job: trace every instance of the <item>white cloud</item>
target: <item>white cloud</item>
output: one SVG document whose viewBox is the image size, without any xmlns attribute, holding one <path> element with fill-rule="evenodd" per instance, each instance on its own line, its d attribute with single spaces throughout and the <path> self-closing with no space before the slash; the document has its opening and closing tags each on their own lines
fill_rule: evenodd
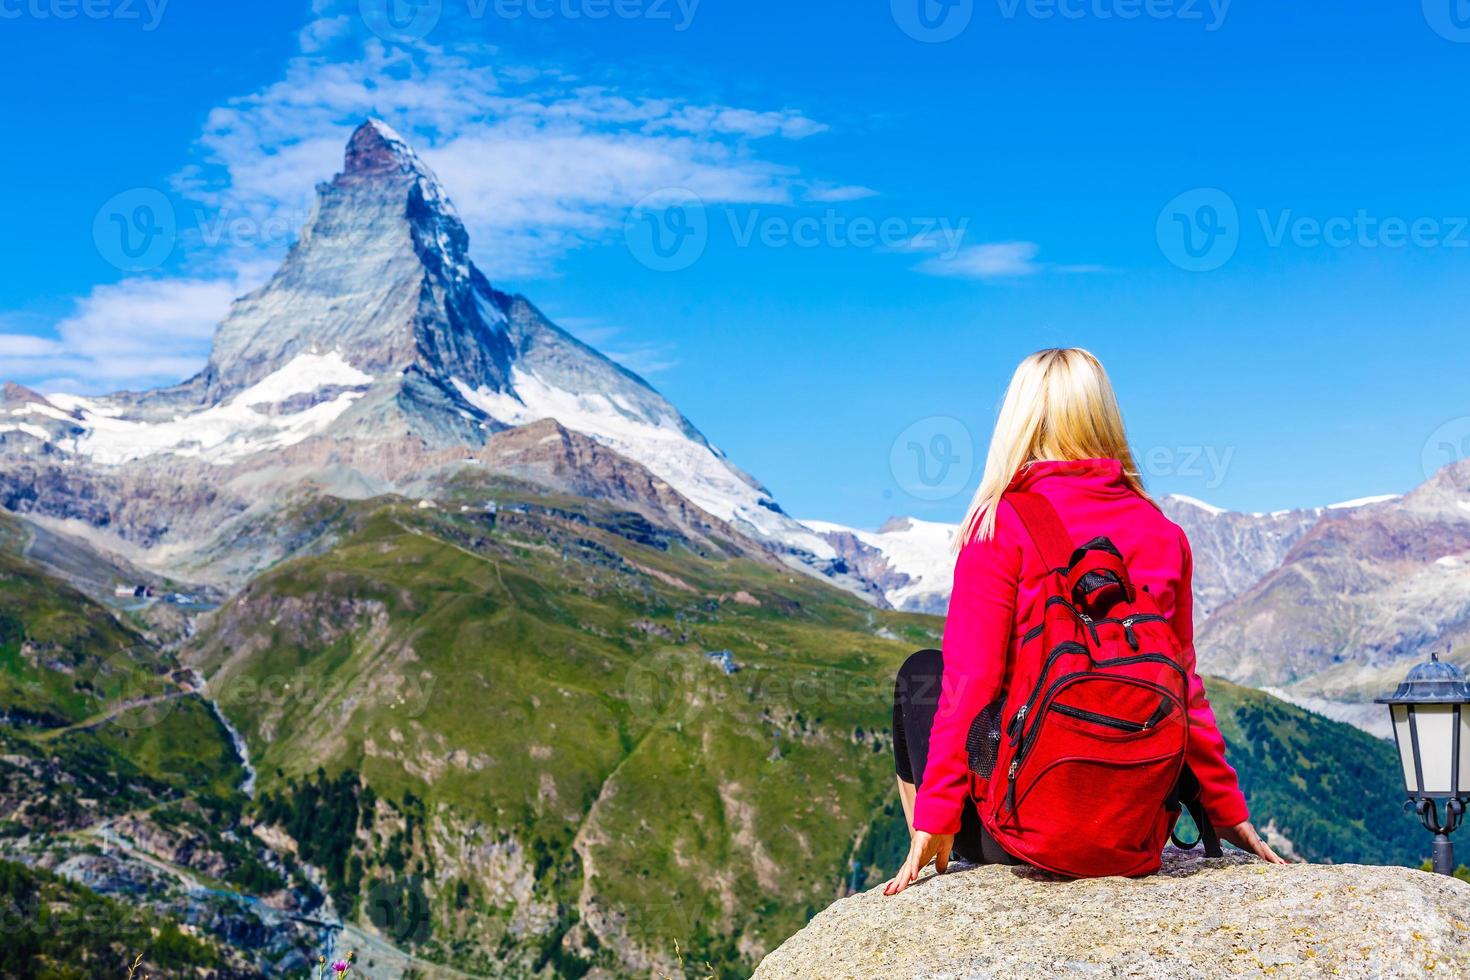
<svg viewBox="0 0 1470 980">
<path fill-rule="evenodd" d="M 172 382 L 194 373 L 204 364 L 214 329 L 234 298 L 258 284 L 258 266 L 243 270 L 255 280 L 234 276 L 218 279 L 129 279 L 95 288 L 77 303 L 73 313 L 56 324 L 52 337 L 26 333 L 0 333 L 0 377 L 20 378 L 42 389 L 94 392 Z"/>
<path fill-rule="evenodd" d="M 508 65 L 488 46 L 407 49 L 344 37 L 342 25 L 325 21 L 303 32 L 302 53 L 289 62 L 280 81 L 210 112 L 200 141 L 198 162 L 180 173 L 176 188 L 221 214 L 298 227 L 309 211 L 315 185 L 340 169 L 343 144 L 354 127 L 369 115 L 383 117 L 412 143 L 441 179 L 468 227 L 474 257 L 492 279 L 546 274 L 565 252 L 619 233 L 627 209 L 650 193 L 667 188 L 687 188 L 711 205 L 791 203 L 806 185 L 795 169 L 763 158 L 754 147 L 760 141 L 805 139 L 828 128 L 793 109 L 751 109 L 663 97 L 629 95 L 571 80 L 557 70 Z M 831 187 L 829 200 L 852 200 L 867 189 Z"/>
<path fill-rule="evenodd" d="M 1056 265 L 1037 261 L 1041 246 L 1030 241 L 1008 241 L 963 246 L 952 254 L 932 257 L 919 264 L 916 270 L 929 275 L 945 277 L 982 280 L 1015 279 L 1033 276 L 1045 271 L 1065 273 L 1086 273 L 1103 271 L 1099 265 Z"/>
<path fill-rule="evenodd" d="M 97 287 L 49 329 L 0 322 L 0 378 L 49 379 L 91 391 L 177 381 L 203 366 L 213 329 L 234 297 L 263 280 L 308 219 L 318 183 L 338 172 L 349 133 L 367 116 L 382 117 L 405 135 L 440 177 L 470 231 L 473 258 L 493 280 L 547 274 L 567 251 L 620 237 L 628 208 L 649 195 L 673 187 L 694 192 L 710 206 L 853 200 L 873 192 L 809 179 L 763 152 L 771 144 L 807 139 L 828 128 L 793 108 L 727 106 L 705 99 L 624 93 L 577 79 L 558 69 L 514 64 L 485 43 L 407 48 L 384 44 L 364 31 L 353 1 L 314 0 L 315 19 L 298 34 L 299 49 L 275 82 L 209 111 L 191 161 L 176 173 L 172 188 L 180 219 L 181 272 L 177 278 L 135 278 Z M 620 339 L 611 355 L 642 374 L 666 370 L 673 362 L 669 351 Z"/>
</svg>

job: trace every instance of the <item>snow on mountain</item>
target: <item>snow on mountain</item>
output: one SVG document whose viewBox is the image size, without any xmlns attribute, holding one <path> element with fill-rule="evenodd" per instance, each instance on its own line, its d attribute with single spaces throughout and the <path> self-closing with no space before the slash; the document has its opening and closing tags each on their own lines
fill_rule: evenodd
<svg viewBox="0 0 1470 980">
<path fill-rule="evenodd" d="M 946 611 L 951 590 L 954 562 L 951 544 L 958 525 L 895 517 L 875 532 L 860 530 L 829 522 L 809 520 L 801 522 L 825 539 L 859 575 L 877 586 L 889 604 L 898 609 L 939 614 Z"/>
<path fill-rule="evenodd" d="M 1160 497 L 1158 501 L 1165 514 L 1184 530 L 1190 542 L 1194 560 L 1194 597 L 1196 622 L 1202 622 L 1216 610 L 1247 590 L 1284 560 L 1292 547 L 1321 518 L 1321 509 L 1287 510 L 1266 514 L 1233 512 L 1184 495 L 1168 494 Z"/>
<path fill-rule="evenodd" d="M 375 119 L 356 129 L 346 147 L 342 172 L 319 187 L 314 211 L 281 266 L 263 287 L 237 300 L 217 330 L 207 364 L 199 374 L 173 387 L 93 398 L 67 395 L 12 400 L 26 417 L 0 420 L 22 434 L 46 412 L 61 415 L 64 424 L 46 426 L 54 450 L 110 467 L 166 455 L 232 467 L 315 438 L 354 445 L 354 465 L 371 467 L 375 453 L 361 448 L 382 445 L 385 460 L 418 450 L 431 455 L 462 447 L 471 454 L 500 430 L 548 419 L 590 437 L 645 468 L 695 505 L 791 561 L 852 589 L 863 587 L 845 573 L 831 544 L 782 512 L 767 490 L 723 457 L 686 418 L 648 383 L 556 326 L 526 298 L 497 291 L 469 258 L 469 237 L 441 183 L 400 135 Z"/>
<path fill-rule="evenodd" d="M 157 421 L 124 417 L 122 408 L 110 400 L 59 394 L 48 395 L 49 403 L 73 414 L 84 431 L 64 447 L 104 464 L 117 464 L 162 453 L 198 458 L 213 464 L 231 463 L 263 451 L 292 445 L 324 430 L 352 404 L 375 379 L 348 364 L 339 351 L 324 354 L 308 353 L 297 355 L 283 367 L 218 404 L 206 409 Z"/>
<path fill-rule="evenodd" d="M 1168 494 L 1166 498 L 1191 507 L 1199 509 L 1212 516 L 1219 516 L 1226 513 L 1225 509 L 1210 504 L 1197 498 L 1180 494 Z"/>
<path fill-rule="evenodd" d="M 717 518 L 755 532 L 759 537 L 792 543 L 826 561 L 836 557 L 836 551 L 817 535 L 808 533 L 780 511 L 768 496 L 738 473 L 705 442 L 689 438 L 682 419 L 675 414 L 646 414 L 617 395 L 598 391 L 572 392 L 517 366 L 512 368 L 510 390 L 502 392 L 472 388 L 460 378 L 451 379 L 463 398 L 492 418 L 510 427 L 553 418 L 567 428 L 578 431 L 639 462 L 693 503 Z"/>
<path fill-rule="evenodd" d="M 1353 509 L 1400 499 L 1401 495 L 1397 494 L 1383 494 L 1358 498 L 1327 505 L 1326 510 L 1340 510 Z"/>
</svg>

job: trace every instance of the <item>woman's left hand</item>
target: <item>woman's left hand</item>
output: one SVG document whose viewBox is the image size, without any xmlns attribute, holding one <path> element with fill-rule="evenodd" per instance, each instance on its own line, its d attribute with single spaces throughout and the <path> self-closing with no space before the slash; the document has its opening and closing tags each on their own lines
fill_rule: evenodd
<svg viewBox="0 0 1470 980">
<path fill-rule="evenodd" d="M 955 835 L 932 835 L 922 831 L 916 831 L 913 836 L 911 847 L 906 860 L 899 872 L 884 886 L 884 895 L 890 896 L 900 893 L 915 881 L 931 860 L 935 862 L 937 873 L 944 873 L 948 865 Z"/>
</svg>

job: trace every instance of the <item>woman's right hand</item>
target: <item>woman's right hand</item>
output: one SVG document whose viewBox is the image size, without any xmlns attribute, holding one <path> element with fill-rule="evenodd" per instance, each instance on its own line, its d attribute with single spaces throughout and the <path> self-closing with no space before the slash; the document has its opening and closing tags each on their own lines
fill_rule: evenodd
<svg viewBox="0 0 1470 980">
<path fill-rule="evenodd" d="M 884 887 L 884 895 L 891 896 L 900 893 L 916 880 L 921 871 L 927 866 L 931 859 L 935 861 L 937 872 L 944 873 L 948 865 L 955 835 L 934 835 L 918 830 L 913 835 L 910 851 L 902 868 Z"/>
<path fill-rule="evenodd" d="M 1260 836 L 1250 821 L 1245 821 L 1227 828 L 1216 828 L 1219 838 L 1246 852 L 1254 855 L 1269 863 L 1278 864 L 1288 864 L 1286 860 L 1277 855 L 1274 851 Z"/>
</svg>

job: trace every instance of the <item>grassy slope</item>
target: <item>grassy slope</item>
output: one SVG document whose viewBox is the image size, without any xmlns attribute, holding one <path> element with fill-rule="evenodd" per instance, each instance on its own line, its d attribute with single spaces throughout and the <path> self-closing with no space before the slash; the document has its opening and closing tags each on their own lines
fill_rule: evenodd
<svg viewBox="0 0 1470 980">
<path fill-rule="evenodd" d="M 877 612 L 813 581 L 746 561 L 715 562 L 635 543 L 594 525 L 618 526 L 618 516 L 582 501 L 549 502 L 591 520 L 504 513 L 493 530 L 481 516 L 395 506 L 364 508 L 338 547 L 264 575 L 219 615 L 195 648 L 217 695 L 246 734 L 268 792 L 316 771 L 355 773 L 403 814 L 425 801 L 417 838 L 408 819 L 408 862 L 387 863 L 390 830 L 379 829 L 357 847 L 369 902 L 417 875 L 432 912 L 432 925 L 405 931 L 426 952 L 474 969 L 578 971 L 590 963 L 628 970 L 681 944 L 692 962 L 710 961 L 721 975 L 737 975 L 834 897 L 852 856 L 872 878 L 889 870 L 904 842 L 890 790 L 887 678 L 909 649 L 934 643 L 938 620 Z M 1397 810 L 1393 760 L 1386 744 L 1253 691 L 1216 681 L 1210 688 L 1254 808 L 1314 859 L 1413 861 L 1421 842 Z M 702 655 L 728 648 L 744 669 L 727 677 Z M 600 949 L 586 927 L 588 920 L 612 947 Z"/>
<path fill-rule="evenodd" d="M 511 935 L 533 905 L 559 936 L 585 915 L 613 912 L 616 931 L 657 955 L 672 955 L 673 942 L 735 974 L 832 899 L 855 835 L 888 792 L 885 678 L 914 644 L 933 641 L 933 620 L 873 612 L 817 583 L 749 562 L 714 563 L 633 543 L 612 533 L 558 517 L 504 515 L 493 532 L 479 518 L 396 506 L 363 517 L 357 531 L 326 555 L 291 563 L 257 581 L 204 632 L 198 649 L 216 695 L 245 733 L 268 791 L 316 770 L 359 770 L 378 796 L 397 802 L 409 793 L 447 811 L 428 885 L 442 951 L 469 943 L 490 956 L 524 944 Z M 503 896 L 520 874 L 537 879 L 536 899 L 519 903 Z M 728 677 L 703 655 L 728 648 L 744 669 Z M 505 868 L 488 868 L 475 854 L 511 842 Z M 471 894 L 468 910 L 450 900 L 462 878 Z M 909 635 L 903 640 L 876 637 L 875 622 Z M 587 907 L 578 910 L 589 864 L 593 869 Z M 407 868 L 429 876 L 428 859 Z M 734 599 L 742 590 L 760 605 Z"/>
<path fill-rule="evenodd" d="M 20 714 L 50 726 L 81 721 L 115 702 L 161 694 L 168 686 L 165 661 L 137 633 L 114 618 L 111 613 L 61 581 L 44 574 L 15 554 L 0 550 L 0 711 Z"/>
<path fill-rule="evenodd" d="M 45 804 L 60 813 L 78 798 L 99 801 L 103 809 L 123 799 L 178 796 L 204 789 L 227 796 L 243 776 L 223 728 L 203 701 L 189 695 L 158 701 L 159 696 L 181 692 L 172 678 L 178 662 L 113 613 L 21 556 L 25 532 L 13 519 L 0 517 L 0 709 L 13 723 L 0 725 L 0 732 L 9 753 L 47 763 L 38 767 L 83 777 L 47 786 Z"/>
<path fill-rule="evenodd" d="M 1364 863 L 1417 864 L 1426 854 L 1429 837 L 1411 815 L 1404 814 L 1400 768 L 1394 746 L 1357 729 L 1303 710 L 1258 691 L 1211 677 L 1206 686 L 1257 823 L 1273 820 L 1307 860 Z"/>
</svg>

